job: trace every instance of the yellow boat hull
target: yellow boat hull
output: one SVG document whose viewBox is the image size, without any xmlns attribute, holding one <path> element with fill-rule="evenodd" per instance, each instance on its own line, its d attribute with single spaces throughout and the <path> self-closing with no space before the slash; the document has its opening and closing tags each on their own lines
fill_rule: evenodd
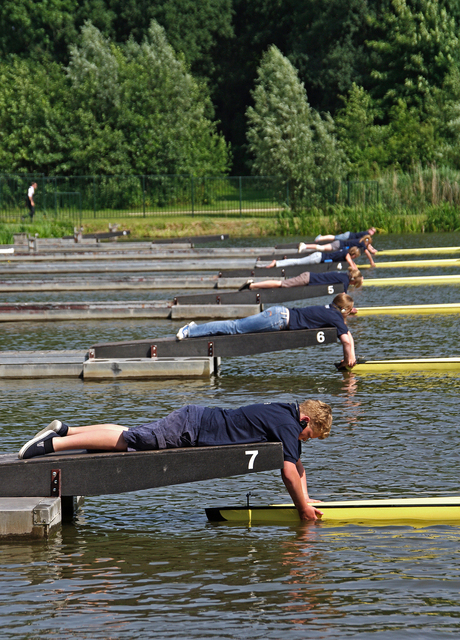
<svg viewBox="0 0 460 640">
<path fill-rule="evenodd" d="M 428 247 L 414 248 L 394 249 L 378 251 L 377 256 L 384 256 L 407 255 L 421 255 L 428 254 L 451 253 L 455 253 L 460 252 L 460 247 L 456 246 L 450 247 Z"/>
<path fill-rule="evenodd" d="M 460 312 L 460 303 L 453 303 L 451 304 L 416 305 L 414 305 L 377 307 L 359 307 L 357 316 L 362 317 L 379 315 L 421 315 L 426 314 L 430 315 L 435 314 L 451 314 Z"/>
<path fill-rule="evenodd" d="M 460 274 L 458 275 L 450 275 L 430 276 L 426 277 L 422 276 L 410 277 L 385 278 L 373 279 L 369 279 L 365 278 L 364 283 L 365 287 L 374 286 L 416 286 L 435 285 L 456 284 L 460 284 Z"/>
<path fill-rule="evenodd" d="M 379 262 L 377 257 L 377 261 L 375 267 L 379 269 L 386 268 L 410 268 L 433 267 L 460 267 L 460 259 L 447 259 L 425 260 L 395 261 Z M 372 268 L 367 264 L 359 265 L 360 270 Z"/>
<path fill-rule="evenodd" d="M 358 362 L 350 371 L 358 374 L 365 373 L 375 373 L 395 371 L 438 371 L 447 372 L 460 371 L 460 358 L 430 358 L 418 359 L 384 360 Z"/>
<path fill-rule="evenodd" d="M 410 524 L 416 526 L 427 525 L 435 523 L 454 524 L 460 524 L 460 496 L 453 497 L 373 500 L 364 500 L 316 503 L 313 505 L 323 512 L 321 521 L 327 523 L 372 524 Z M 227 507 L 206 509 L 208 520 L 216 522 L 229 522 L 247 524 L 270 524 L 280 523 L 293 524 L 301 522 L 299 516 L 293 504 L 246 507 Z"/>
</svg>

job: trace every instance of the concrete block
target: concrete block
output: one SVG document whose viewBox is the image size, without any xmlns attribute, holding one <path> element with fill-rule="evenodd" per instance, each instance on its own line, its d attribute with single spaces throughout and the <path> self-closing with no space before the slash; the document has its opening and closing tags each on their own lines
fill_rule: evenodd
<svg viewBox="0 0 460 640">
<path fill-rule="evenodd" d="M 60 498 L 52 498 L 48 497 L 38 498 L 14 498 L 0 498 L 0 538 L 14 537 L 33 538 L 47 538 L 61 526 L 61 502 Z"/>
<path fill-rule="evenodd" d="M 58 377 L 63 378 L 78 378 L 82 376 L 83 368 L 83 357 L 79 361 L 57 362 L 35 361 L 13 364 L 0 363 L 0 378 L 13 379 L 29 379 Z"/>
<path fill-rule="evenodd" d="M 85 380 L 98 379 L 137 379 L 160 378 L 187 378 L 210 377 L 214 370 L 214 360 L 210 357 L 196 357 L 192 358 L 147 358 L 125 359 L 93 359 L 85 361 L 83 368 L 83 376 Z"/>
<path fill-rule="evenodd" d="M 182 304 L 172 306 L 171 311 L 171 319 L 199 319 L 203 318 L 222 319 L 228 319 L 243 318 L 248 316 L 255 315 L 261 312 L 261 308 L 260 304 L 246 305 L 225 305 L 211 304 L 207 305 L 203 304 L 199 305 L 183 305 Z"/>
</svg>

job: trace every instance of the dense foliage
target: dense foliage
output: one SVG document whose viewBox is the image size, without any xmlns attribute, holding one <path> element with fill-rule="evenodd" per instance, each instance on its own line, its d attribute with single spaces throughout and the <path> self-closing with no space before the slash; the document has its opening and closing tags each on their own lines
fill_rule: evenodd
<svg viewBox="0 0 460 640">
<path fill-rule="evenodd" d="M 74 175 L 78 173 L 168 173 L 221 174 L 230 169 L 235 174 L 285 170 L 284 178 L 308 170 L 307 180 L 319 174 L 329 177 L 327 165 L 335 167 L 338 175 L 345 166 L 349 177 L 369 180 L 389 170 L 408 171 L 422 165 L 460 169 L 460 49 L 458 39 L 460 5 L 452 0 L 307 0 L 123 0 L 50 0 L 44 4 L 25 0 L 3 0 L 0 9 L 0 171 Z M 273 46 L 279 53 L 276 64 L 289 66 L 285 90 L 300 89 L 289 104 L 281 83 L 272 96 L 267 84 L 264 90 L 271 103 L 266 123 L 260 96 Z M 309 122 L 295 146 L 295 156 L 280 163 L 281 142 L 287 129 L 298 126 L 299 118 Z M 275 108 L 279 114 L 272 156 L 261 152 L 264 131 L 270 129 Z"/>
</svg>

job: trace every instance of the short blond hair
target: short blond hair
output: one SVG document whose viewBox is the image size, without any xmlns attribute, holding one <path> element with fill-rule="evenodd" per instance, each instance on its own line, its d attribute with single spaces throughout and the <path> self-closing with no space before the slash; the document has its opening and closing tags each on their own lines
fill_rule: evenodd
<svg viewBox="0 0 460 640">
<path fill-rule="evenodd" d="M 348 252 L 352 259 L 359 257 L 361 254 L 361 252 L 359 248 L 355 246 L 351 246 Z"/>
<path fill-rule="evenodd" d="M 299 407 L 301 414 L 309 417 L 310 419 L 309 425 L 320 440 L 328 437 L 330 433 L 332 422 L 332 410 L 330 405 L 318 400 L 308 400 L 300 404 Z"/>
</svg>

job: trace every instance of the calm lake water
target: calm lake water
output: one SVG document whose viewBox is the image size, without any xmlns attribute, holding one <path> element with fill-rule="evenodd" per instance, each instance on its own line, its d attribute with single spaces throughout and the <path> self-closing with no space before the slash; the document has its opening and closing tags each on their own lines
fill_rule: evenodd
<svg viewBox="0 0 460 640">
<path fill-rule="evenodd" d="M 460 635 L 460 527 L 440 525 L 423 528 L 404 526 L 331 526 L 321 523 L 292 526 L 243 526 L 208 523 L 204 507 L 244 503 L 250 491 L 254 503 L 282 502 L 288 499 L 278 471 L 258 474 L 114 496 L 88 497 L 75 520 L 49 541 L 0 543 L 0 638 L 52 639 L 63 636 L 88 639 L 180 638 L 232 639 L 377 638 L 451 638 Z M 459 495 L 459 374 L 405 374 L 352 377 L 337 373 L 333 363 L 341 358 L 340 344 L 224 360 L 221 377 L 200 381 L 148 381 L 93 383 L 69 380 L 3 380 L 0 389 L 0 452 L 16 451 L 27 439 L 55 417 L 76 425 L 112 420 L 129 426 L 154 419 L 186 403 L 231 407 L 262 401 L 289 401 L 315 396 L 333 405 L 334 423 L 330 439 L 304 444 L 303 457 L 312 498 L 345 499 Z M 349 320 L 359 355 L 369 359 L 414 357 L 459 356 L 459 321 L 457 315 L 355 317 Z M 182 322 L 137 321 L 1 324 L 0 349 L 83 349 L 95 342 L 172 335 Z M 357 306 L 459 302 L 460 286 L 364 288 L 354 296 Z M 460 234 L 378 237 L 376 247 L 460 246 Z M 442 269 L 379 271 L 377 276 L 442 274 Z M 55 297 L 62 300 L 81 299 L 81 292 Z M 321 298 L 306 303 L 324 303 Z"/>
</svg>

